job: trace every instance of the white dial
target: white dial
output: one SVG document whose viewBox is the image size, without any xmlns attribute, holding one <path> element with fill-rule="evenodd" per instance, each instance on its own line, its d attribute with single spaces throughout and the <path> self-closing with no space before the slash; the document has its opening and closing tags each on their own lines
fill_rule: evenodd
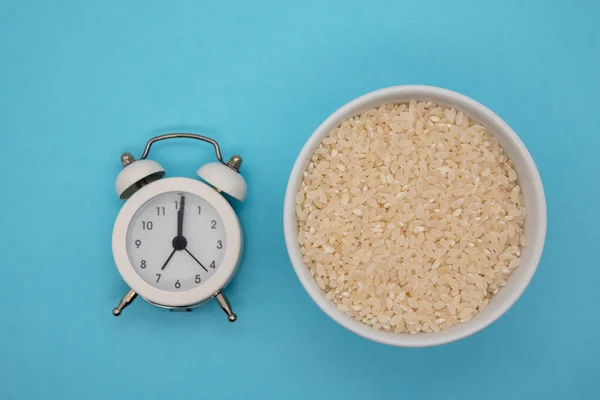
<svg viewBox="0 0 600 400">
<path fill-rule="evenodd" d="M 146 282 L 157 289 L 173 292 L 187 291 L 203 285 L 219 269 L 227 248 L 225 228 L 221 217 L 212 205 L 203 198 L 187 192 L 172 191 L 157 195 L 144 203 L 133 216 L 129 225 L 126 238 L 127 256 L 136 273 Z"/>
</svg>

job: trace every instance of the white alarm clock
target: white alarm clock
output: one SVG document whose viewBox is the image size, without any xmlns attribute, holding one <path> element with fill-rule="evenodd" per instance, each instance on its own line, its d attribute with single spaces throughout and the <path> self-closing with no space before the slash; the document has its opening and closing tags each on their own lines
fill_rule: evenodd
<svg viewBox="0 0 600 400">
<path fill-rule="evenodd" d="M 154 305 L 173 310 L 190 310 L 215 297 L 232 323 L 237 318 L 222 290 L 233 277 L 240 262 L 243 241 L 240 223 L 233 209 L 223 194 L 227 194 L 241 202 L 245 199 L 247 191 L 246 182 L 239 172 L 242 160 L 240 156 L 233 156 L 227 163 L 223 161 L 218 143 L 212 139 L 200 135 L 185 133 L 173 133 L 155 137 L 149 140 L 140 159 L 136 161 L 130 153 L 125 153 L 120 157 L 124 168 L 116 179 L 116 190 L 119 197 L 127 200 L 120 211 L 114 225 L 112 243 L 114 260 L 120 274 L 131 289 L 113 310 L 113 315 L 118 316 L 138 295 Z M 163 178 L 165 172 L 160 164 L 146 158 L 154 142 L 174 138 L 190 138 L 213 144 L 218 161 L 203 165 L 197 173 L 204 181 L 181 177 Z"/>
</svg>

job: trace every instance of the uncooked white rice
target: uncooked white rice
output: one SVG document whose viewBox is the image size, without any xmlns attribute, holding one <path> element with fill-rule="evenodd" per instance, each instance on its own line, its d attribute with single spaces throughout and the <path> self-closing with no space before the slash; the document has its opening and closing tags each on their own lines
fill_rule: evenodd
<svg viewBox="0 0 600 400">
<path fill-rule="evenodd" d="M 372 109 L 344 122 L 322 140 L 305 172 L 296 197 L 296 211 L 299 228 L 298 237 L 303 258 L 319 286 L 340 311 L 378 330 L 413 333 L 438 331 L 469 320 L 486 307 L 492 295 L 505 285 L 509 276 L 520 263 L 520 248 L 526 244 L 523 229 L 525 210 L 513 163 L 504 153 L 497 140 L 484 128 L 462 113 L 427 102 L 411 102 L 407 104 L 391 104 Z"/>
</svg>

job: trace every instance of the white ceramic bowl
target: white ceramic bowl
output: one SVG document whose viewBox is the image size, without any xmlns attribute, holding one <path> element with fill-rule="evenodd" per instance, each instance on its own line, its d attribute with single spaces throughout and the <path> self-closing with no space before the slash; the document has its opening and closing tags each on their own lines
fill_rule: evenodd
<svg viewBox="0 0 600 400">
<path fill-rule="evenodd" d="M 406 347 L 422 347 L 438 345 L 462 339 L 479 331 L 494 322 L 512 306 L 524 291 L 532 278 L 539 262 L 544 245 L 546 230 L 546 204 L 542 183 L 537 169 L 532 158 L 523 143 L 511 128 L 493 112 L 477 102 L 463 95 L 444 89 L 426 86 L 397 86 L 374 91 L 356 99 L 340 108 L 323 122 L 310 137 L 302 149 L 291 172 L 285 198 L 284 209 L 284 228 L 286 244 L 291 261 L 297 275 L 303 286 L 316 304 L 332 319 L 349 330 L 368 339 L 390 345 Z M 506 286 L 493 296 L 488 306 L 471 320 L 436 333 L 398 334 L 376 330 L 338 311 L 334 303 L 326 299 L 324 291 L 320 289 L 302 259 L 297 238 L 297 221 L 295 213 L 295 196 L 305 170 L 321 140 L 334 128 L 340 125 L 342 121 L 382 104 L 407 102 L 411 100 L 428 100 L 441 105 L 452 107 L 463 112 L 487 128 L 498 140 L 507 154 L 514 162 L 527 211 L 524 228 L 527 244 L 522 252 L 522 263 L 511 275 Z"/>
</svg>

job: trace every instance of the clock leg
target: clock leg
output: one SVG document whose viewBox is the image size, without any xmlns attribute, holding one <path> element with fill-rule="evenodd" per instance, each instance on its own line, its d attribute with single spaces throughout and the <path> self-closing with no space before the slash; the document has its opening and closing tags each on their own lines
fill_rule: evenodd
<svg viewBox="0 0 600 400">
<path fill-rule="evenodd" d="M 124 308 L 125 308 L 134 301 L 137 296 L 136 292 L 132 290 L 129 290 L 121 300 L 117 307 L 114 308 L 112 312 L 114 316 L 119 316 Z"/>
<path fill-rule="evenodd" d="M 222 292 L 218 292 L 215 296 L 220 305 L 223 310 L 227 315 L 230 322 L 234 322 L 237 318 L 236 314 L 232 311 L 231 306 L 227 298 Z"/>
</svg>

